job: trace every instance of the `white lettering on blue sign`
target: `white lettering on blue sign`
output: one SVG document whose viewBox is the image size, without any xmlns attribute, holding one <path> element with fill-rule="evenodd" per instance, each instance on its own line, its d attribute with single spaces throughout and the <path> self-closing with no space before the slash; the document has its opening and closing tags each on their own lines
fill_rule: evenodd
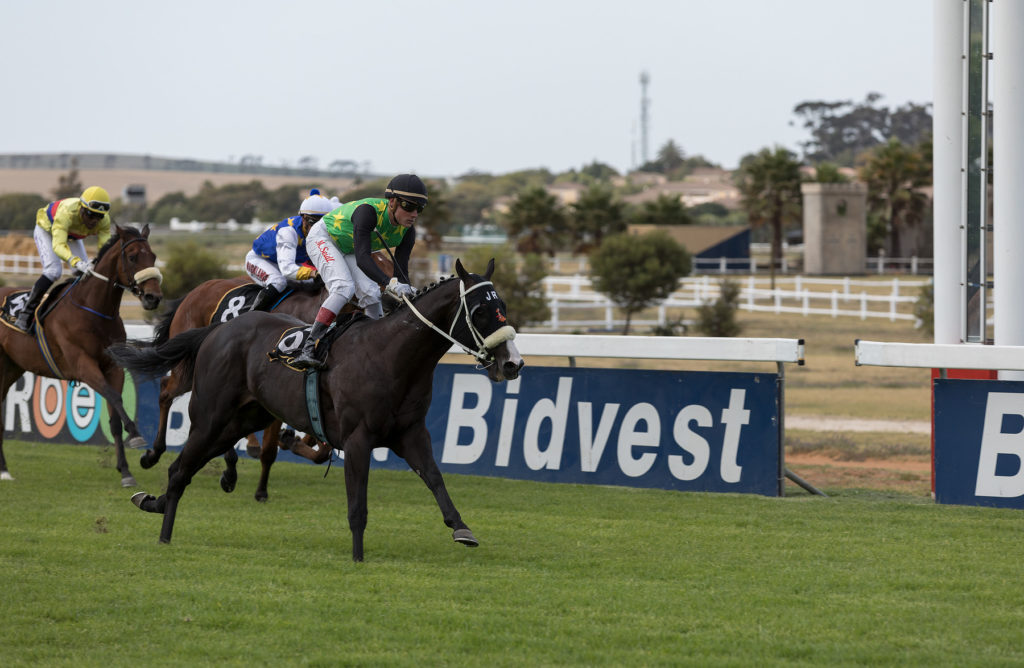
<svg viewBox="0 0 1024 668">
<path fill-rule="evenodd" d="M 987 398 L 975 491 L 976 496 L 1012 498 L 1024 495 L 1024 435 L 1021 431 L 1010 433 L 1003 433 L 1004 416 L 1010 415 L 1024 417 L 1024 393 L 989 392 Z M 1018 462 L 1017 472 L 1012 475 L 996 475 L 997 461 L 1000 455 L 1008 455 L 1016 458 Z"/>
<path fill-rule="evenodd" d="M 700 478 L 708 470 L 712 449 L 707 439 L 695 430 L 714 428 L 714 416 L 707 407 L 697 404 L 683 406 L 673 418 L 672 438 L 679 449 L 690 456 L 690 462 L 681 454 L 660 452 L 662 417 L 653 403 L 641 402 L 628 406 L 612 402 L 599 405 L 586 401 L 572 402 L 572 377 L 559 377 L 554 399 L 540 398 L 529 410 L 520 438 L 523 460 L 532 471 L 561 470 L 570 410 L 575 407 L 578 424 L 580 470 L 586 473 L 596 473 L 609 442 L 614 439 L 616 465 L 628 477 L 637 478 L 647 474 L 660 456 L 666 456 L 669 471 L 677 480 L 690 481 Z M 453 379 L 441 458 L 442 463 L 468 465 L 476 463 L 484 454 L 489 435 L 488 415 L 493 397 L 492 384 L 485 375 L 455 373 Z M 746 389 L 731 388 L 728 406 L 721 411 L 720 421 L 724 428 L 720 452 L 720 476 L 725 483 L 739 483 L 743 469 L 739 464 L 739 447 L 742 428 L 750 423 L 751 411 L 745 407 Z M 512 456 L 515 424 L 520 401 L 516 396 L 506 396 L 499 419 L 495 467 L 508 467 Z M 518 379 L 507 384 L 506 395 L 519 395 L 520 383 Z M 626 409 L 615 434 L 615 424 L 621 408 Z"/>
</svg>

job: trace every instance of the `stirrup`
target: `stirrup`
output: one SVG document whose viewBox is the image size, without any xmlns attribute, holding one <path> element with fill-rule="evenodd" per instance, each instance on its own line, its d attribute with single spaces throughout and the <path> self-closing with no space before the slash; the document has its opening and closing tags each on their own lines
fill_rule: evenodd
<svg viewBox="0 0 1024 668">
<path fill-rule="evenodd" d="M 322 369 L 326 364 L 315 358 L 315 352 L 307 356 L 303 353 L 302 353 L 291 361 L 290 365 L 300 369 L 313 368 Z"/>
</svg>

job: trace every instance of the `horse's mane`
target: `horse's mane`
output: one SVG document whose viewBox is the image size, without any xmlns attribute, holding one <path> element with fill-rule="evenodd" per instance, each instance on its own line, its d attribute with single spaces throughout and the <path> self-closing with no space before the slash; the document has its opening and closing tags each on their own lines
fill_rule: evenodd
<svg viewBox="0 0 1024 668">
<path fill-rule="evenodd" d="M 435 282 L 429 284 L 420 289 L 410 301 L 415 302 L 428 293 L 434 291 L 457 277 L 452 273 L 451 275 L 441 277 Z M 399 310 L 405 306 L 405 300 L 393 300 L 394 306 L 387 311 L 386 316 Z"/>
<path fill-rule="evenodd" d="M 112 233 L 110 237 L 103 246 L 99 249 L 95 258 L 97 264 L 109 248 L 110 249 L 119 239 L 119 233 Z M 133 237 L 137 238 L 141 236 L 141 232 L 135 228 L 130 226 L 118 226 L 120 230 L 126 231 L 130 232 Z"/>
</svg>

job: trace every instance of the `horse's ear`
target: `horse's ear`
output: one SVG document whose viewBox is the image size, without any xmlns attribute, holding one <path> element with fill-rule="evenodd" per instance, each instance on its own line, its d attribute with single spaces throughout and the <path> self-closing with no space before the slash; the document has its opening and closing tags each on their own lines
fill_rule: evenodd
<svg viewBox="0 0 1024 668">
<path fill-rule="evenodd" d="M 457 258 L 455 264 L 456 272 L 460 278 L 464 280 L 468 278 L 468 273 L 465 269 L 461 262 L 461 259 Z"/>
<path fill-rule="evenodd" d="M 488 263 L 487 268 L 483 277 L 486 280 L 490 280 L 494 270 L 495 263 L 495 259 L 492 257 Z"/>
<path fill-rule="evenodd" d="M 146 223 L 143 227 L 141 231 L 141 234 L 144 239 L 148 239 L 149 234 L 150 232 L 150 228 L 148 223 Z"/>
<path fill-rule="evenodd" d="M 118 235 L 119 237 L 122 229 L 116 222 L 112 222 L 113 233 Z"/>
</svg>

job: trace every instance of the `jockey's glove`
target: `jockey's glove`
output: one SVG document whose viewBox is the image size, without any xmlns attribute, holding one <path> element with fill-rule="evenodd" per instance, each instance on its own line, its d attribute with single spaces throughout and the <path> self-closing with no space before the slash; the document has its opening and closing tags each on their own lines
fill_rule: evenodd
<svg viewBox="0 0 1024 668">
<path fill-rule="evenodd" d="M 390 281 L 385 288 L 385 292 L 395 298 L 400 300 L 404 297 L 412 298 L 415 294 L 415 290 L 408 284 L 400 282 L 396 277 L 392 277 Z"/>
<path fill-rule="evenodd" d="M 296 275 L 296 280 L 301 280 L 299 281 L 315 278 L 317 274 L 316 268 L 306 266 L 302 266 L 297 270 Z"/>
<path fill-rule="evenodd" d="M 76 273 L 83 274 L 87 274 L 93 271 L 94 267 L 93 263 L 89 260 L 84 260 L 80 258 L 76 258 L 78 261 L 73 264 L 73 269 Z"/>
</svg>

